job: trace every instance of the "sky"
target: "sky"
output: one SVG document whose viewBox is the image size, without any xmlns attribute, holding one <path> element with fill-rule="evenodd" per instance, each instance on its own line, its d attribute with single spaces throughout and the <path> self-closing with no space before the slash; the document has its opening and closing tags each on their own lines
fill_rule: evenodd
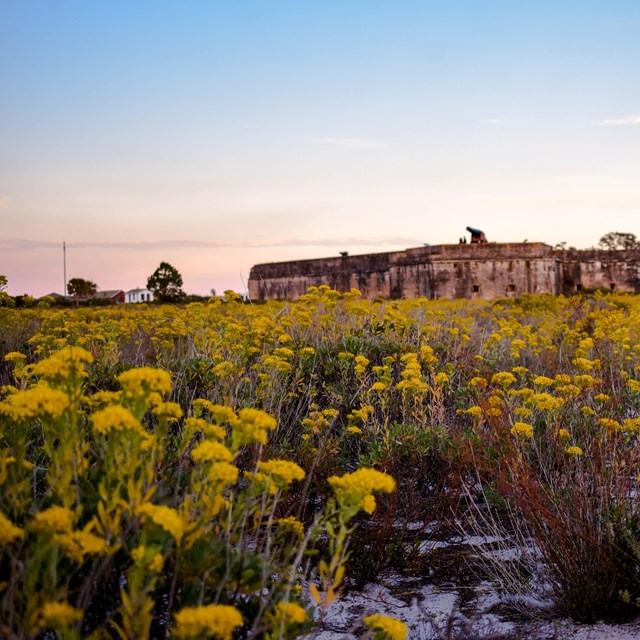
<svg viewBox="0 0 640 640">
<path fill-rule="evenodd" d="M 640 81 L 640 3 L 635 0 L 467 0 L 325 0 L 321 2 L 261 0 L 0 0 L 0 272 L 8 277 L 8 293 L 40 295 L 64 290 L 63 241 L 66 245 L 66 277 L 92 279 L 101 290 L 140 288 L 163 260 L 179 269 L 187 293 L 245 292 L 251 266 L 257 263 L 404 249 L 424 244 L 457 243 L 468 225 L 484 230 L 490 242 L 534 241 L 590 248 L 608 231 L 640 233 Z"/>
</svg>

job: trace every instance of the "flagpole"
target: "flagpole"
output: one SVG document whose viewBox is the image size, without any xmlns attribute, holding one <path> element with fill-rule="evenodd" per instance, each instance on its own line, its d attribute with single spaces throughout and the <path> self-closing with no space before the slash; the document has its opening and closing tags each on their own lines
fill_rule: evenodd
<svg viewBox="0 0 640 640">
<path fill-rule="evenodd" d="M 67 242 L 63 241 L 63 267 L 64 281 L 63 296 L 67 297 L 67 284 L 66 263 L 66 243 Z"/>
</svg>

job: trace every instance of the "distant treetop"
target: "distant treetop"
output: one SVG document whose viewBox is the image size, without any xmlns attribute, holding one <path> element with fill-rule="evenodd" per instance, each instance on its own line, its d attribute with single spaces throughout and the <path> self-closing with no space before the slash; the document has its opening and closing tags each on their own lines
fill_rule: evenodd
<svg viewBox="0 0 640 640">
<path fill-rule="evenodd" d="M 636 249 L 640 248 L 640 243 L 635 234 L 626 232 L 609 232 L 601 237 L 598 244 L 599 249 L 613 250 Z"/>
<path fill-rule="evenodd" d="M 183 281 L 182 277 L 176 268 L 166 262 L 162 262 L 151 276 L 147 279 L 147 288 L 153 292 L 155 299 L 161 302 L 178 302 L 184 299 L 186 295 L 182 289 Z"/>
</svg>

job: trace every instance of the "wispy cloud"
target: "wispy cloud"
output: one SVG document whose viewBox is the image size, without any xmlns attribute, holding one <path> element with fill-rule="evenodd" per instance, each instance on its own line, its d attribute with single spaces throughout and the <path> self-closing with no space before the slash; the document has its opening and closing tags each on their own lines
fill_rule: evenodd
<svg viewBox="0 0 640 640">
<path fill-rule="evenodd" d="M 503 118 L 487 118 L 485 119 L 480 119 L 479 122 L 483 124 L 489 124 L 494 125 L 505 124 L 509 123 L 507 122 L 509 121 Z"/>
<path fill-rule="evenodd" d="M 406 247 L 422 245 L 424 240 L 418 238 L 396 237 L 374 238 L 346 237 L 348 238 L 301 239 L 296 238 L 268 241 L 261 244 L 255 243 L 244 245 L 250 248 L 265 248 L 283 246 L 310 246 L 339 247 L 343 249 L 348 249 L 351 247 L 362 247 L 399 246 Z"/>
<path fill-rule="evenodd" d="M 0 210 L 8 208 L 11 202 L 9 197 L 7 196 L 0 196 Z"/>
<path fill-rule="evenodd" d="M 253 249 L 276 247 L 316 246 L 321 247 L 339 247 L 346 250 L 352 247 L 411 246 L 422 245 L 422 240 L 418 238 L 400 237 L 393 237 L 379 238 L 354 237 L 336 238 L 284 238 L 250 242 L 220 242 L 185 240 L 164 240 L 144 242 L 66 242 L 67 249 L 100 249 L 142 251 L 147 250 L 176 250 L 222 248 L 232 248 Z M 62 242 L 21 239 L 1 239 L 0 244 L 0 250 L 6 252 L 19 252 L 46 249 L 58 250 L 62 249 Z"/>
<path fill-rule="evenodd" d="M 100 242 L 96 241 L 82 242 L 67 242 L 66 247 L 80 249 L 113 249 L 136 250 L 177 249 L 212 248 L 231 246 L 227 243 L 184 240 L 163 240 L 161 241 L 137 242 Z M 0 243 L 0 250 L 7 251 L 20 251 L 42 249 L 62 249 L 62 242 L 21 239 L 2 239 Z"/>
<path fill-rule="evenodd" d="M 612 119 L 606 119 L 602 121 L 595 123 L 600 126 L 629 126 L 640 125 L 640 114 L 636 114 L 624 118 Z"/>
<path fill-rule="evenodd" d="M 311 143 L 316 144 L 330 146 L 346 150 L 365 150 L 382 148 L 386 146 L 384 142 L 380 140 L 372 138 L 348 137 L 317 137 L 308 139 Z"/>
</svg>

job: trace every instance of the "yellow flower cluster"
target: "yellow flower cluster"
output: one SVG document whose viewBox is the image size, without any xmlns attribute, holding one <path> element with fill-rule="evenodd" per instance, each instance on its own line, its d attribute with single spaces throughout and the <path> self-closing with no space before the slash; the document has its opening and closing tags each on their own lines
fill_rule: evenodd
<svg viewBox="0 0 640 640">
<path fill-rule="evenodd" d="M 435 375 L 434 379 L 434 383 L 438 385 L 442 385 L 448 382 L 449 382 L 449 377 L 446 373 L 442 372 L 440 372 Z"/>
<path fill-rule="evenodd" d="M 10 543 L 25 536 L 25 531 L 11 522 L 7 517 L 0 513 L 0 547 Z"/>
<path fill-rule="evenodd" d="M 158 553 L 155 547 L 148 547 L 144 545 L 140 545 L 132 550 L 130 554 L 135 563 L 146 567 L 151 571 L 157 573 L 161 572 L 164 565 L 164 559 L 161 553 Z"/>
<path fill-rule="evenodd" d="M 192 417 L 185 418 L 184 427 L 185 432 L 192 434 L 203 432 L 206 437 L 221 440 L 225 438 L 227 434 L 225 429 L 218 425 L 209 423 L 202 418 Z"/>
<path fill-rule="evenodd" d="M 529 438 L 533 437 L 533 426 L 529 424 L 521 422 L 516 422 L 510 430 L 512 434 Z"/>
<path fill-rule="evenodd" d="M 29 527 L 32 531 L 39 531 L 53 533 L 64 533 L 72 530 L 75 517 L 72 511 L 68 508 L 57 506 L 52 506 L 36 514 L 33 519 Z"/>
<path fill-rule="evenodd" d="M 579 456 L 583 454 L 583 450 L 578 446 L 569 446 L 564 450 L 567 454 L 575 456 Z"/>
<path fill-rule="evenodd" d="M 379 632 L 381 638 L 388 640 L 405 640 L 408 632 L 407 625 L 401 621 L 391 617 L 378 614 L 374 614 L 364 618 L 363 621 L 367 628 L 375 632 Z"/>
<path fill-rule="evenodd" d="M 364 356 L 360 355 L 355 357 L 355 373 L 358 375 L 363 375 L 366 371 L 370 363 L 370 360 Z"/>
<path fill-rule="evenodd" d="M 609 418 L 600 418 L 598 421 L 599 424 L 606 427 L 613 432 L 622 430 L 622 425 L 617 421 L 613 419 Z"/>
<path fill-rule="evenodd" d="M 117 404 L 120 400 L 122 396 L 122 391 L 115 392 L 111 391 L 99 391 L 86 398 L 85 400 L 89 407 L 95 411 L 110 405 Z"/>
<path fill-rule="evenodd" d="M 167 394 L 171 391 L 171 376 L 167 371 L 150 367 L 139 367 L 124 372 L 116 378 L 123 388 L 126 397 L 133 397 L 146 396 L 153 392 L 163 396 Z"/>
<path fill-rule="evenodd" d="M 184 608 L 175 615 L 175 626 L 173 632 L 176 638 L 184 639 L 199 638 L 203 636 L 214 637 L 219 640 L 231 640 L 233 631 L 243 623 L 242 617 L 239 611 L 234 607 L 226 605 L 217 605 L 213 604 L 196 607 Z"/>
<path fill-rule="evenodd" d="M 267 461 L 262 461 L 258 463 L 258 467 L 259 471 L 268 476 L 274 481 L 279 488 L 287 488 L 293 481 L 305 479 L 305 472 L 300 466 L 293 462 L 285 460 L 272 459 Z"/>
<path fill-rule="evenodd" d="M 159 402 L 154 406 L 153 411 L 154 415 L 161 419 L 164 419 L 170 422 L 174 422 L 180 419 L 183 415 L 183 411 L 179 404 L 172 402 Z"/>
<path fill-rule="evenodd" d="M 191 455 L 195 462 L 231 462 L 233 459 L 233 455 L 229 449 L 221 443 L 209 440 L 205 440 L 194 448 Z"/>
<path fill-rule="evenodd" d="M 640 418 L 629 418 L 624 420 L 622 426 L 622 430 L 632 433 L 636 433 L 640 432 Z"/>
<path fill-rule="evenodd" d="M 81 621 L 83 617 L 83 611 L 72 606 L 65 602 L 47 602 L 41 608 L 39 614 L 39 622 L 42 627 L 48 627 L 58 631 L 63 630 Z"/>
<path fill-rule="evenodd" d="M 290 531 L 294 533 L 298 538 L 302 539 L 304 536 L 304 526 L 302 522 L 293 516 L 288 516 L 290 517 L 276 519 L 275 522 L 281 530 L 286 531 Z"/>
<path fill-rule="evenodd" d="M 94 413 L 92 417 L 93 427 L 96 432 L 101 435 L 106 435 L 112 431 L 118 432 L 129 431 L 142 432 L 143 428 L 141 424 L 128 409 L 119 405 L 112 405 Z"/>
<path fill-rule="evenodd" d="M 232 434 L 233 434 L 234 449 L 245 444 L 255 444 L 253 443 L 265 444 L 267 440 L 267 432 L 276 428 L 277 424 L 275 419 L 262 410 L 250 408 L 243 408 L 238 413 L 238 420 L 237 424 L 233 426 Z"/>
<path fill-rule="evenodd" d="M 505 388 L 510 386 L 516 382 L 516 378 L 511 372 L 503 371 L 504 372 L 499 372 L 493 375 L 491 379 L 492 384 Z"/>
<path fill-rule="evenodd" d="M 375 410 L 372 405 L 365 405 L 358 409 L 354 410 L 349 414 L 348 419 L 351 421 L 359 421 L 366 422 L 373 414 Z"/>
<path fill-rule="evenodd" d="M 26 360 L 27 356 L 19 352 L 9 352 L 4 356 L 4 360 L 9 362 L 20 361 Z"/>
<path fill-rule="evenodd" d="M 85 555 L 101 555 L 106 553 L 108 549 L 105 540 L 99 537 L 94 535 L 87 530 L 70 532 L 54 535 L 54 541 L 58 543 L 65 554 L 73 561 L 79 564 L 83 561 Z"/>
<path fill-rule="evenodd" d="M 422 373 L 420 363 L 419 365 L 417 354 L 413 353 L 408 353 L 401 357 L 401 361 L 405 364 L 405 368 L 401 373 L 402 380 L 396 386 L 397 389 L 404 392 L 410 392 L 416 394 L 425 394 L 428 390 L 428 385 L 422 381 Z"/>
<path fill-rule="evenodd" d="M 364 496 L 361 504 L 362 508 L 367 514 L 371 515 L 375 511 L 377 504 L 375 498 L 372 494 L 369 494 Z"/>
<path fill-rule="evenodd" d="M 600 362 L 597 360 L 591 360 L 581 357 L 575 358 L 572 362 L 576 367 L 585 371 L 591 371 L 596 367 L 600 366 Z"/>
<path fill-rule="evenodd" d="M 144 515 L 148 517 L 156 524 L 172 535 L 176 542 L 180 541 L 186 529 L 186 525 L 178 512 L 173 508 L 162 505 L 155 505 L 151 503 L 144 503 L 135 510 L 138 515 Z"/>
<path fill-rule="evenodd" d="M 534 404 L 539 410 L 544 410 L 553 411 L 558 409 L 566 402 L 561 398 L 557 398 L 547 393 L 533 394 L 530 399 L 530 403 Z"/>
<path fill-rule="evenodd" d="M 192 408 L 195 416 L 198 417 L 204 412 L 208 412 L 215 423 L 219 425 L 228 424 L 232 426 L 238 423 L 238 419 L 234 411 L 229 407 L 222 405 L 217 405 L 205 399 L 199 398 L 193 401 Z"/>
<path fill-rule="evenodd" d="M 626 382 L 629 388 L 632 392 L 640 392 L 640 381 L 634 379 L 630 379 Z"/>
<path fill-rule="evenodd" d="M 328 480 L 334 491 L 339 502 L 350 507 L 356 506 L 364 510 L 368 513 L 372 513 L 375 508 L 375 500 L 372 494 L 375 492 L 392 493 L 396 487 L 395 481 L 390 475 L 371 468 L 362 468 L 351 473 L 347 473 L 342 476 L 331 476 Z"/>
<path fill-rule="evenodd" d="M 34 376 L 50 380 L 58 380 L 67 378 L 73 375 L 77 375 L 84 376 L 85 364 L 91 364 L 94 359 L 91 353 L 81 347 L 73 346 L 68 346 L 56 352 L 49 357 L 33 365 L 31 372 Z"/>
<path fill-rule="evenodd" d="M 270 626 L 275 633 L 281 626 L 285 628 L 295 624 L 303 624 L 307 619 L 307 614 L 304 608 L 298 604 L 293 602 L 278 602 L 275 606 L 270 618 Z"/>
<path fill-rule="evenodd" d="M 317 405 L 313 404 L 312 403 L 308 417 L 302 420 L 302 424 L 305 428 L 307 430 L 315 435 L 320 434 L 331 426 L 332 422 L 338 415 L 338 411 L 334 409 L 330 408 L 320 411 Z"/>
<path fill-rule="evenodd" d="M 211 481 L 223 486 L 236 484 L 238 477 L 238 468 L 234 465 L 224 461 L 212 462 L 209 471 L 209 477 Z"/>
<path fill-rule="evenodd" d="M 68 395 L 62 391 L 52 388 L 44 381 L 32 387 L 12 394 L 4 401 L 0 403 L 0 415 L 3 415 L 16 422 L 47 416 L 53 418 L 61 416 L 70 404 Z"/>
</svg>

